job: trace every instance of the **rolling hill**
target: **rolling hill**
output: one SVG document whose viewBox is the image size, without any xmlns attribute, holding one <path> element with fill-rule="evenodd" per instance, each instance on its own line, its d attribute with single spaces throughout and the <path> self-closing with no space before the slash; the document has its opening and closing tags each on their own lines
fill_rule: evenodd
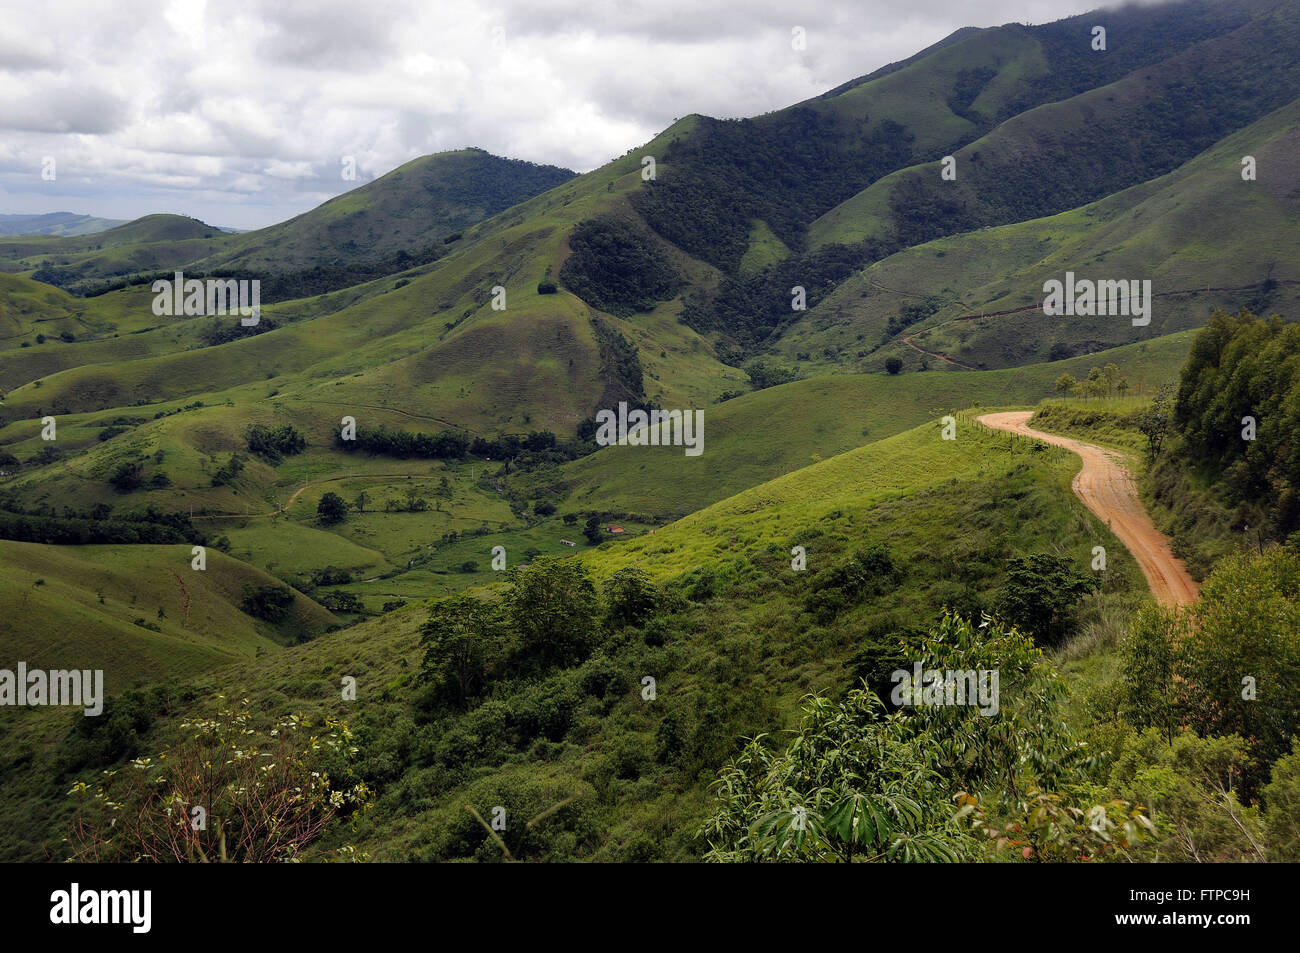
<svg viewBox="0 0 1300 953">
<path fill-rule="evenodd" d="M 528 815 L 570 804 L 523 854 L 552 859 L 699 859 L 710 784 L 742 738 L 788 730 L 804 695 L 878 682 L 948 609 L 1006 610 L 1025 558 L 1053 564 L 1082 594 L 1064 615 L 1075 641 L 1039 644 L 1080 692 L 1051 718 L 1089 727 L 1088 744 L 1119 745 L 1119 646 L 1146 595 L 1134 560 L 1069 491 L 1078 460 L 1068 452 L 981 429 L 974 417 L 994 408 L 1025 410 L 1106 364 L 1130 424 L 1177 377 L 1212 310 L 1299 312 L 1300 0 L 1185 0 L 1089 13 L 1050 24 L 970 29 L 810 100 L 748 120 L 689 115 L 623 156 L 582 175 L 468 149 L 420 157 L 284 223 L 236 235 L 179 215 L 153 215 L 90 234 L 0 237 L 0 521 L 17 540 L 0 540 L 0 650 L 32 664 L 104 667 L 114 699 L 106 724 L 69 723 L 66 712 L 28 711 L 0 726 L 0 857 L 62 859 L 69 784 L 184 738 L 182 724 L 245 697 L 259 719 L 347 717 L 360 759 L 327 765 L 340 780 L 374 789 L 375 809 L 331 828 L 309 859 L 351 842 L 377 860 L 492 860 L 499 855 L 464 806 Z M 596 446 L 593 415 L 620 403 L 704 412 L 704 454 L 687 458 L 679 447 Z M 260 323 L 244 327 L 233 314 L 154 315 L 151 280 L 172 272 L 263 281 Z M 1152 320 L 1043 314 L 1044 282 L 1066 276 L 1151 281 Z M 511 602 L 514 587 L 565 575 L 573 587 L 535 614 Z M 451 636 L 426 622 L 443 597 L 469 593 L 475 601 Z M 1067 397 L 1060 420 L 1103 419 L 1110 404 Z M 189 569 L 189 544 L 157 542 L 206 538 L 208 569 Z M 514 628 L 494 630 L 473 613 L 500 605 Z M 354 450 L 339 437 L 349 418 L 369 441 Z M 339 694 L 345 677 L 358 678 L 360 704 Z M 268 588 L 283 594 L 280 611 L 261 611 Z M 1111 553 L 1107 569 L 1090 565 L 1097 545 Z M 1090 45 L 1096 24 L 1107 27 L 1106 50 Z M 525 633 L 561 618 L 543 639 Z"/>
<path fill-rule="evenodd" d="M 106 230 L 127 223 L 123 221 L 65 212 L 58 212 L 34 215 L 12 215 L 0 214 L 0 235 L 33 235 L 46 234 L 66 237 L 93 233 Z"/>
</svg>

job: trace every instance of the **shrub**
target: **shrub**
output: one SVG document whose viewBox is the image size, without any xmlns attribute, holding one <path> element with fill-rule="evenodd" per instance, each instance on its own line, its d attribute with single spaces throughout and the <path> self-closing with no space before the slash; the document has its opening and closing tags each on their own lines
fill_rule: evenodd
<svg viewBox="0 0 1300 953">
<path fill-rule="evenodd" d="M 261 425 L 251 425 L 244 431 L 249 451 L 273 463 L 279 463 L 283 456 L 296 454 L 302 452 L 306 446 L 305 438 L 290 424 L 275 429 Z"/>
<path fill-rule="evenodd" d="M 182 724 L 189 735 L 158 758 L 142 758 L 123 770 L 105 773 L 94 788 L 77 781 L 70 793 L 80 799 L 70 838 L 73 860 L 88 862 L 280 862 L 293 860 L 302 849 L 318 838 L 335 815 L 366 806 L 371 794 L 363 782 L 342 790 L 330 781 L 329 761 L 356 755 L 347 725 L 329 718 L 315 731 L 295 717 L 282 718 L 273 732 L 258 728 L 246 710 L 223 710 L 212 718 L 199 718 Z"/>
<path fill-rule="evenodd" d="M 639 626 L 655 612 L 659 599 L 659 591 L 645 572 L 634 567 L 627 567 L 617 571 L 610 580 L 605 589 L 608 622 L 612 627 Z"/>
<path fill-rule="evenodd" d="M 1000 591 L 998 603 L 999 610 L 1009 620 L 1035 636 L 1039 643 L 1053 646 L 1061 644 L 1072 629 L 1074 607 L 1083 595 L 1099 588 L 1100 582 L 1094 577 L 1074 570 L 1071 561 L 1063 557 L 1045 553 L 1011 558 L 1007 568 L 1007 579 Z"/>
<path fill-rule="evenodd" d="M 318 520 L 324 525 L 333 525 L 345 520 L 348 510 L 348 504 L 344 499 L 334 492 L 326 492 L 318 503 L 317 512 Z"/>
<path fill-rule="evenodd" d="M 272 623 L 282 622 L 287 617 L 294 600 L 293 591 L 284 586 L 268 585 L 257 587 L 245 585 L 241 605 L 242 611 L 251 616 Z"/>
</svg>

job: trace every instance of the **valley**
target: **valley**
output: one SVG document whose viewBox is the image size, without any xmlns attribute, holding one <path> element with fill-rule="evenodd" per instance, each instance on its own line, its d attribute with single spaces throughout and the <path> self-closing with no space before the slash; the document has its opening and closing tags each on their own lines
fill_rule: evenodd
<svg viewBox="0 0 1300 953">
<path fill-rule="evenodd" d="M 75 211 L 0 216 L 0 668 L 101 671 L 108 698 L 94 718 L 54 706 L 0 707 L 0 858 L 6 862 L 228 859 L 258 862 L 1294 862 L 1300 859 L 1300 687 L 1300 212 L 1300 4 L 1295 0 L 1179 0 L 957 31 L 911 57 L 751 118 L 679 117 L 621 155 L 577 173 L 556 158 L 582 124 L 546 130 L 552 165 L 446 143 L 339 186 L 340 156 L 269 163 L 264 178 L 307 211 L 240 232 L 167 211 L 120 220 Z M 891 688 L 908 671 L 997 673 L 997 703 L 906 702 Z M 643 440 L 656 413 L 676 415 L 663 440 Z M 459 95 L 455 79 L 417 59 L 424 76 Z M 211 830 L 185 826 L 194 806 L 215 819 Z M 1112 45 L 1091 45 L 1100 18 Z"/>
</svg>

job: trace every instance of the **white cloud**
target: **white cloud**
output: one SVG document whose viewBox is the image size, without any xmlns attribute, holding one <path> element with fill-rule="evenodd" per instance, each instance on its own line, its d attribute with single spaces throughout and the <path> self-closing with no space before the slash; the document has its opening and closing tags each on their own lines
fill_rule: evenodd
<svg viewBox="0 0 1300 953">
<path fill-rule="evenodd" d="M 695 112 L 724 117 L 753 115 L 788 106 L 920 50 L 960 27 L 1052 20 L 1088 9 L 1085 0 L 912 0 L 902 9 L 886 0 L 726 0 L 611 0 L 495 0 L 366 0 L 169 0 L 163 4 L 145 0 L 53 0 L 8 10 L 0 28 L 0 212 L 77 211 L 123 218 L 168 210 L 228 226 L 255 227 L 284 219 L 424 153 L 475 145 L 499 154 L 586 171 L 647 141 L 675 118 Z M 338 172 L 343 155 L 356 157 L 359 179 L 344 183 Z M 40 180 L 41 157 L 58 158 L 57 182 Z M 790 49 L 790 30 L 797 25 L 807 29 L 807 50 Z"/>
</svg>

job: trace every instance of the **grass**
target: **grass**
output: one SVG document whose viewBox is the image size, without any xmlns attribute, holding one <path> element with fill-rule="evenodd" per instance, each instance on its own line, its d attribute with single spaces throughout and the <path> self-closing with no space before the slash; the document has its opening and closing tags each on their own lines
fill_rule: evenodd
<svg viewBox="0 0 1300 953">
<path fill-rule="evenodd" d="M 1104 398 L 1056 398 L 1042 401 L 1035 410 L 1029 426 L 1076 438 L 1127 454 L 1131 457 L 1130 467 L 1140 473 L 1146 458 L 1147 440 L 1137 427 L 1137 418 L 1151 406 L 1150 398 L 1132 396 Z"/>
<path fill-rule="evenodd" d="M 367 764 L 401 766 L 375 780 L 379 802 L 354 831 L 339 829 L 321 847 L 352 841 L 375 860 L 446 859 L 489 846 L 481 833 L 461 826 L 466 802 L 488 809 L 530 790 L 549 804 L 576 792 L 580 797 L 570 812 L 556 818 L 554 855 L 611 861 L 640 850 L 667 860 L 699 856 L 692 832 L 709 807 L 706 786 L 718 761 L 734 751 L 740 735 L 779 731 L 793 724 L 799 700 L 809 690 L 838 691 L 854 679 L 865 646 L 931 617 L 941 604 L 969 605 L 991 603 L 1008 556 L 1041 550 L 1070 555 L 1087 567 L 1092 545 L 1102 543 L 1113 553 L 1102 590 L 1118 599 L 1141 591 L 1140 575 L 1125 551 L 1069 492 L 1078 459 L 1062 449 L 1029 450 L 974 424 L 973 413 L 961 412 L 956 441 L 942 441 L 937 420 L 754 487 L 654 533 L 580 552 L 579 557 L 601 581 L 623 566 L 640 566 L 662 583 L 713 573 L 716 594 L 663 621 L 659 647 L 643 643 L 639 632 L 610 641 L 601 656 L 627 687 L 611 697 L 579 696 L 570 727 L 557 742 L 484 735 L 485 754 L 451 754 L 466 729 L 457 722 L 421 722 L 414 707 L 423 605 L 413 604 L 238 667 L 217 670 L 190 680 L 199 697 L 156 729 L 161 738 L 182 715 L 218 703 L 216 695 L 245 698 L 267 718 L 292 711 L 309 718 L 340 714 L 352 721 Z M 820 623 L 802 608 L 812 577 L 870 541 L 890 549 L 902 575 L 879 595 Z M 42 713 L 9 739 L 15 750 L 31 751 L 29 763 L 0 777 L 0 796 L 24 791 L 33 772 L 48 771 L 49 752 L 32 739 L 55 728 L 57 713 Z M 671 712 L 697 754 L 680 763 L 655 755 L 659 726 Z M 368 602 L 404 595 L 399 578 L 364 585 Z M 335 685 L 347 673 L 359 677 L 358 703 L 341 703 Z M 649 706 L 639 697 L 640 678 L 648 672 L 658 680 L 658 700 Z M 789 549 L 796 544 L 807 547 L 809 572 L 791 571 Z M 57 824 L 57 808 L 30 806 L 50 824 Z M 15 805 L 0 824 L 19 816 L 36 823 Z M 588 831 L 575 840 L 564 832 Z"/>
<path fill-rule="evenodd" d="M 837 353 L 823 364 L 879 370 L 888 357 L 900 357 L 911 368 L 922 358 L 897 339 L 876 351 L 888 321 L 903 305 L 937 295 L 945 304 L 934 316 L 909 329 L 919 346 L 977 368 L 996 368 L 1045 360 L 1054 344 L 1093 350 L 1151 339 L 1202 325 L 1216 306 L 1235 312 L 1247 304 L 1266 312 L 1295 310 L 1300 294 L 1294 286 L 1279 285 L 1272 293 L 1219 291 L 1274 279 L 1300 281 L 1300 275 L 1279 272 L 1278 249 L 1290 248 L 1296 219 L 1295 199 L 1276 187 L 1244 182 L 1225 174 L 1247 153 L 1274 164 L 1283 176 L 1297 168 L 1290 142 L 1300 121 L 1300 104 L 1291 103 L 1223 140 L 1172 172 L 1084 206 L 1052 216 L 947 237 L 909 248 L 867 268 L 809 311 L 783 334 L 777 350 L 787 356 L 830 348 Z M 954 321 L 955 317 L 1041 305 L 1043 281 L 1063 277 L 1068 270 L 1082 277 L 1150 278 L 1155 295 L 1150 327 L 1133 327 L 1127 319 L 1110 317 L 1048 319 L 1038 310 L 970 321 Z M 869 227 L 886 211 L 885 194 L 896 174 L 850 202 L 845 219 Z M 816 222 L 810 232 L 811 244 L 854 237 L 837 231 L 820 235 Z M 853 356 L 864 348 L 870 352 L 866 361 Z"/>
<path fill-rule="evenodd" d="M 748 247 L 740 262 L 740 272 L 747 274 L 756 272 L 780 262 L 790 255 L 790 249 L 774 234 L 766 223 L 760 220 L 755 222 L 751 230 Z"/>
<path fill-rule="evenodd" d="M 24 660 L 32 667 L 104 669 L 106 689 L 115 693 L 132 686 L 184 677 L 273 651 L 295 638 L 315 636 L 336 622 L 330 614 L 298 593 L 285 621 L 274 625 L 252 618 L 239 609 L 244 586 L 276 585 L 277 579 L 209 548 L 205 571 L 192 570 L 189 546 L 58 546 L 0 541 L 0 654 L 11 661 Z M 160 628 L 156 631 L 134 624 L 138 618 Z"/>
<path fill-rule="evenodd" d="M 516 491 L 523 495 L 563 494 L 567 506 L 677 517 L 763 481 L 882 438 L 975 403 L 1034 403 L 1051 394 L 1056 380 L 1065 370 L 1085 378 L 1090 365 L 1116 362 L 1133 385 L 1150 389 L 1177 373 L 1190 339 L 1177 337 L 1066 361 L 1002 371 L 843 375 L 820 376 L 748 394 L 705 409 L 705 451 L 699 457 L 685 458 L 678 447 L 610 447 L 553 471 L 515 480 Z"/>
</svg>

